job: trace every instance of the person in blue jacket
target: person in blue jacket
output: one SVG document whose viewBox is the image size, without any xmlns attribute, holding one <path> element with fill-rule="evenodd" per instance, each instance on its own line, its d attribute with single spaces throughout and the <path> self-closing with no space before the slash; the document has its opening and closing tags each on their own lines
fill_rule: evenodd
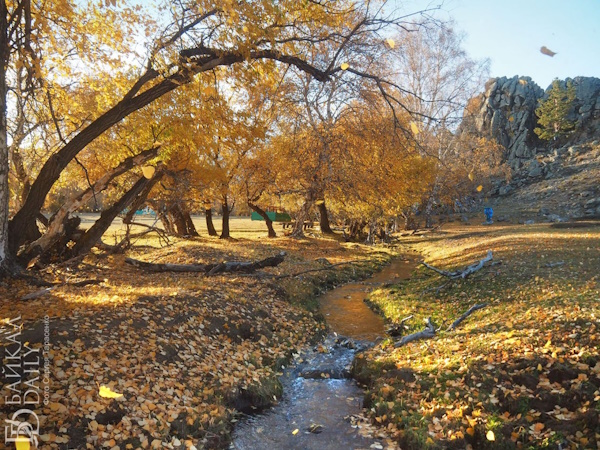
<svg viewBox="0 0 600 450">
<path fill-rule="evenodd" d="M 492 220 L 493 214 L 493 210 L 491 207 L 487 207 L 484 209 L 484 213 L 486 217 L 486 223 L 491 224 L 489 223 L 493 223 Z"/>
</svg>

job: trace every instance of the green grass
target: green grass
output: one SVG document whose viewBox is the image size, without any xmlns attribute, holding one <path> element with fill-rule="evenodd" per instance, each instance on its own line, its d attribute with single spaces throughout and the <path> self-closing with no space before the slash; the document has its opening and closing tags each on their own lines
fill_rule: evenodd
<svg viewBox="0 0 600 450">
<path fill-rule="evenodd" d="M 544 224 L 532 227 L 519 226 L 452 228 L 425 238 L 409 237 L 404 242 L 420 252 L 429 264 L 448 270 L 462 268 L 482 258 L 491 248 L 496 264 L 485 268 L 466 279 L 446 284 L 447 279 L 421 265 L 407 282 L 373 291 L 368 300 L 390 321 L 397 322 L 411 315 L 405 334 L 421 331 L 428 316 L 440 329 L 433 339 L 415 342 L 395 349 L 388 339 L 356 361 L 354 372 L 368 387 L 369 413 L 376 423 L 381 423 L 394 433 L 402 448 L 481 448 L 485 449 L 554 448 L 559 437 L 573 444 L 572 448 L 593 448 L 600 437 L 595 430 L 599 428 L 598 402 L 600 398 L 599 305 L 599 276 L 595 267 L 600 267 L 600 233 L 598 229 L 553 229 Z M 462 313 L 476 303 L 488 303 L 487 307 L 472 314 L 454 331 L 443 331 Z M 488 431 L 494 432 L 494 440 L 488 440 Z M 562 411 L 563 421 L 553 418 Z M 550 266 L 561 260 L 563 265 Z"/>
</svg>

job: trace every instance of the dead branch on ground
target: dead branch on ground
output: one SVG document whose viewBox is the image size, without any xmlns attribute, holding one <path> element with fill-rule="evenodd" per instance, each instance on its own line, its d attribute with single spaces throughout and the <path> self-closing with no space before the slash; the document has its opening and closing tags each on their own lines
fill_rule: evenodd
<svg viewBox="0 0 600 450">
<path fill-rule="evenodd" d="M 421 339 L 428 339 L 434 337 L 439 328 L 437 329 L 429 317 L 426 322 L 426 327 L 424 330 L 405 336 L 395 343 L 395 347 L 400 347 L 410 342 Z M 476 304 L 470 308 L 453 322 L 445 331 L 452 331 L 474 312 L 487 306 L 487 302 L 482 304 Z M 411 317 L 410 315 L 407 319 L 403 319 L 403 322 Z"/>
<path fill-rule="evenodd" d="M 467 311 L 458 318 L 448 327 L 446 331 L 450 331 L 455 329 L 458 325 L 474 312 L 487 306 L 487 303 L 483 303 L 481 304 L 477 304 L 468 309 Z"/>
<path fill-rule="evenodd" d="M 420 263 L 430 269 L 444 276 L 451 278 L 451 279 L 462 278 L 464 279 L 475 272 L 481 269 L 485 264 L 487 262 L 491 261 L 493 257 L 492 255 L 492 251 L 488 249 L 487 256 L 478 262 L 471 265 L 462 270 L 454 271 L 451 272 L 439 269 L 424 262 Z"/>
</svg>

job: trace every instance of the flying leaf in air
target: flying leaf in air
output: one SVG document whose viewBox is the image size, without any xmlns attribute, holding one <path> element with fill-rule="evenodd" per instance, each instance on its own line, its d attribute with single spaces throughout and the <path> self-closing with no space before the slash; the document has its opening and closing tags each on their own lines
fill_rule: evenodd
<svg viewBox="0 0 600 450">
<path fill-rule="evenodd" d="M 395 41 L 393 39 L 389 38 L 385 40 L 385 43 L 390 49 L 394 49 L 395 47 Z"/>
<path fill-rule="evenodd" d="M 299 432 L 299 429 L 296 429 L 292 431 L 292 434 L 295 435 Z"/>
<path fill-rule="evenodd" d="M 545 46 L 543 46 L 540 48 L 540 52 L 545 55 L 552 57 L 557 53 L 552 51 Z"/>
<path fill-rule="evenodd" d="M 143 166 L 142 169 L 143 176 L 147 179 L 151 179 L 153 176 L 155 172 L 155 168 L 152 166 Z"/>
<path fill-rule="evenodd" d="M 493 431 L 491 430 L 489 430 L 486 435 L 487 440 L 491 441 L 495 441 L 495 436 Z"/>
<path fill-rule="evenodd" d="M 411 130 L 413 133 L 413 134 L 417 135 L 420 131 L 418 126 L 415 122 L 411 122 L 410 124 Z"/>
<path fill-rule="evenodd" d="M 470 172 L 468 175 L 469 180 L 474 181 L 474 176 L 473 172 Z"/>
<path fill-rule="evenodd" d="M 481 192 L 483 188 L 483 187 L 484 186 L 480 185 L 475 189 L 479 192 Z"/>
<path fill-rule="evenodd" d="M 348 69 L 349 68 L 349 64 L 347 63 L 342 63 L 340 66 L 341 70 L 345 70 L 344 71 Z"/>
<path fill-rule="evenodd" d="M 123 396 L 123 394 L 112 391 L 111 389 L 103 385 L 99 387 L 99 395 L 104 398 L 119 398 Z"/>
</svg>

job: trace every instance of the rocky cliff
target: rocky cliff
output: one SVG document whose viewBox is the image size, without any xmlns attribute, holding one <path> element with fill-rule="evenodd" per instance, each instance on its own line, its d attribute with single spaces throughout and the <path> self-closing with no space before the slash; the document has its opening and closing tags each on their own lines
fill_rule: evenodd
<svg viewBox="0 0 600 450">
<path fill-rule="evenodd" d="M 546 96 L 549 88 L 545 91 L 528 77 L 515 77 L 509 78 L 504 77 L 492 79 L 486 84 L 485 92 L 472 100 L 466 110 L 460 131 L 469 131 L 493 138 L 506 149 L 505 159 L 513 169 L 518 169 L 527 163 L 538 153 L 548 152 L 548 143 L 541 141 L 533 131 L 537 124 L 535 112 L 539 100 Z M 560 82 L 563 86 L 570 80 L 576 88 L 576 96 L 568 118 L 577 124 L 575 130 L 562 145 L 586 142 L 600 137 L 600 79 L 589 77 L 578 77 Z"/>
</svg>

